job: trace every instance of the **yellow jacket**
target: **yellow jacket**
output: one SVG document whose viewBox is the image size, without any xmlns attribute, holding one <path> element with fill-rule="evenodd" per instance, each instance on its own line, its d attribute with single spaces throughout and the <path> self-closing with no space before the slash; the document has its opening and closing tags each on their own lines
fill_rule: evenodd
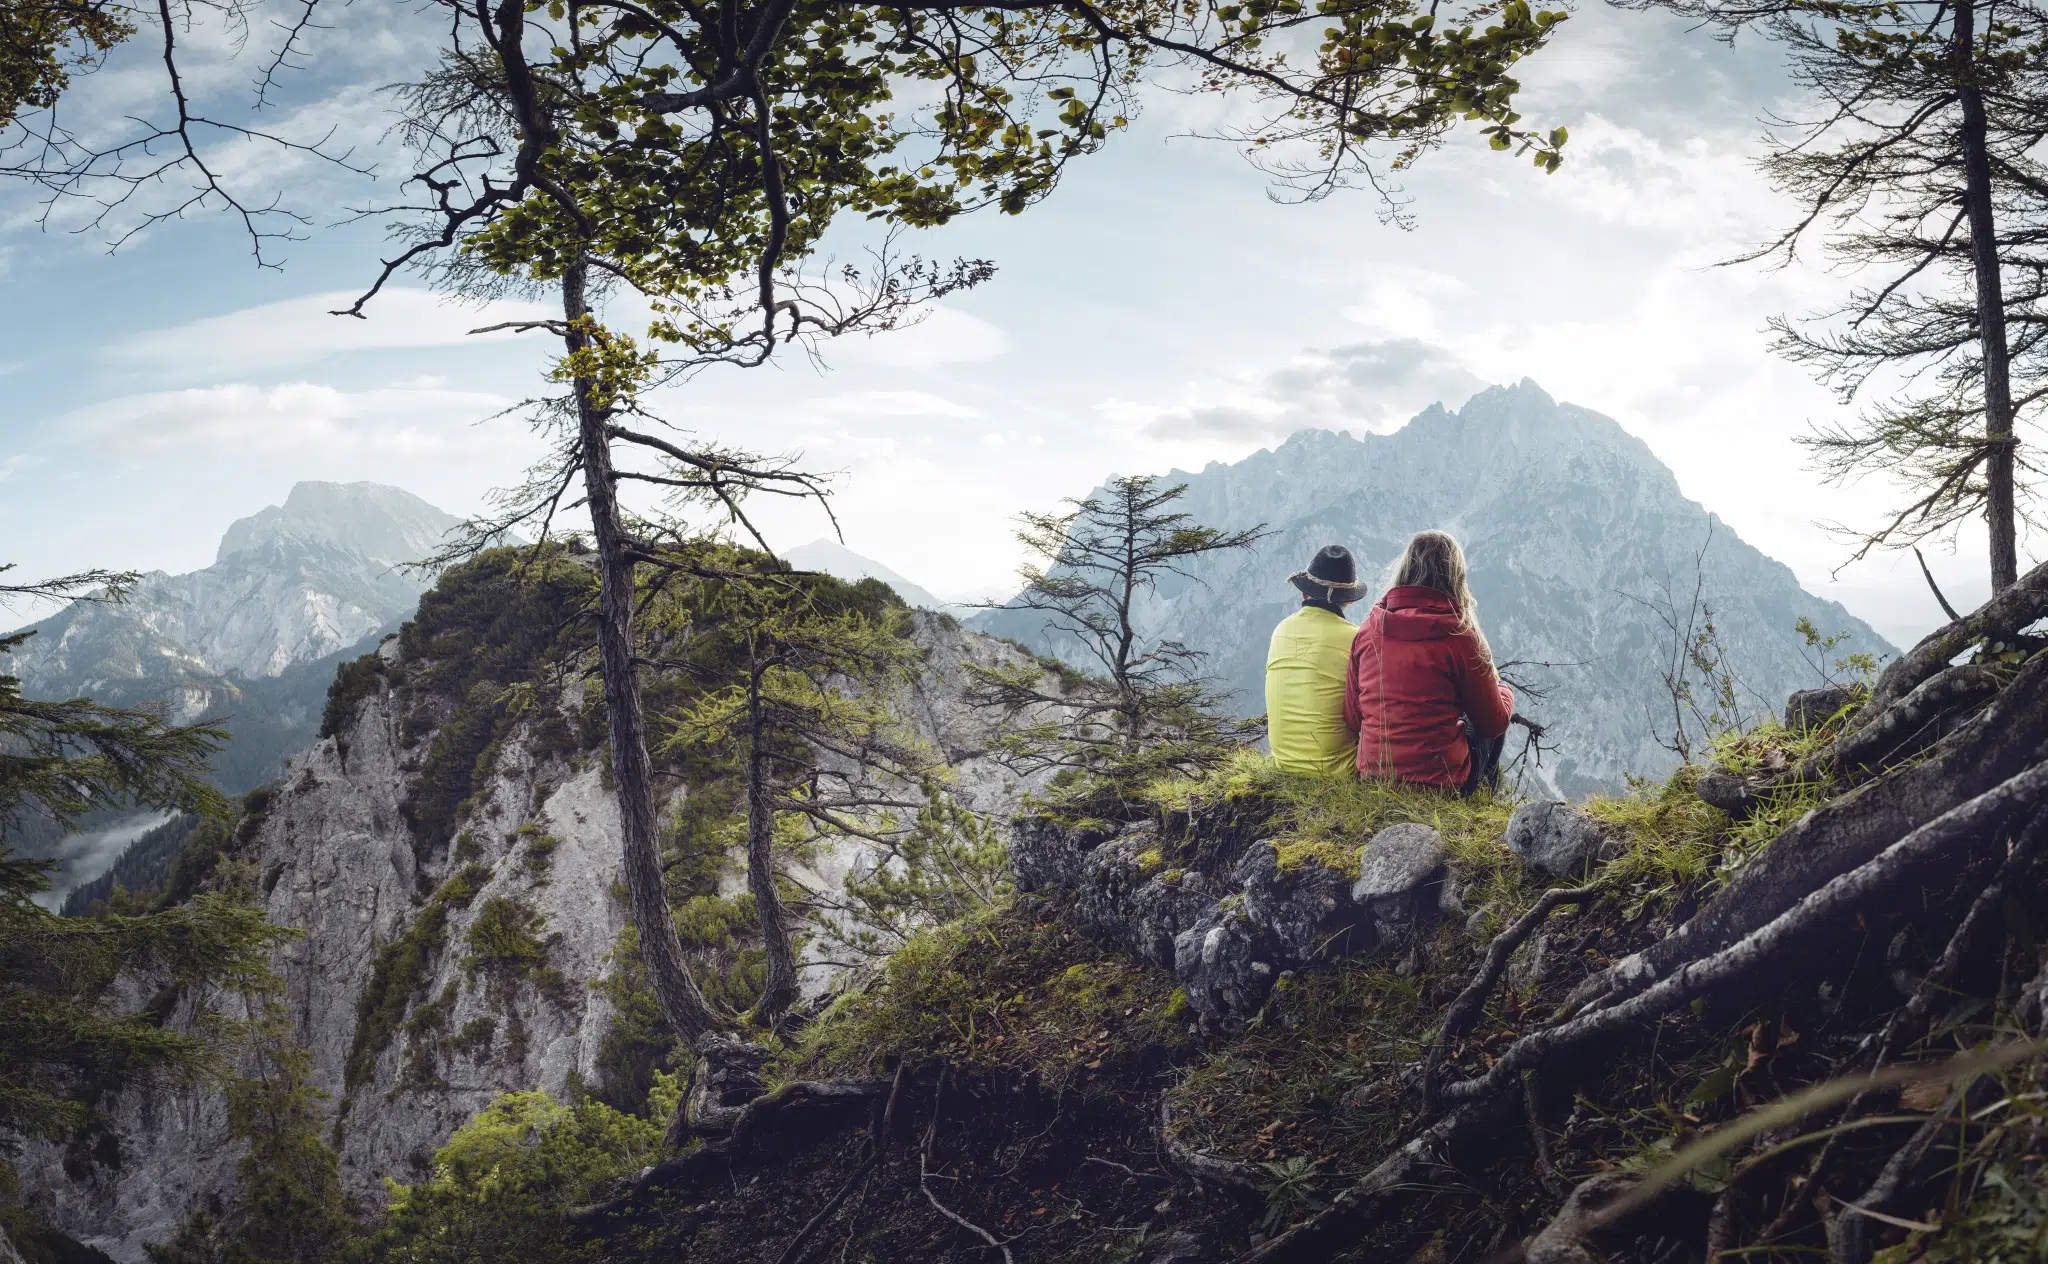
<svg viewBox="0 0 2048 1264">
<path fill-rule="evenodd" d="M 1312 606 L 1304 606 L 1277 626 L 1270 641 L 1266 675 L 1266 696 L 1269 746 L 1278 766 L 1285 771 L 1355 775 L 1357 734 L 1346 724 L 1344 702 L 1349 656 L 1356 628 L 1340 615 Z"/>
</svg>

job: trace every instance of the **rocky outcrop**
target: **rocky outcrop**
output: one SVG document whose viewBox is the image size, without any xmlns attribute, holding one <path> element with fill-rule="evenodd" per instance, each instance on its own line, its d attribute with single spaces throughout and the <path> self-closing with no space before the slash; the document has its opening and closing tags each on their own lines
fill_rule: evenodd
<svg viewBox="0 0 2048 1264">
<path fill-rule="evenodd" d="M 1286 855 L 1270 837 L 1241 837 L 1259 831 L 1259 813 L 1241 810 L 1240 820 L 1223 810 L 1188 819 L 1179 838 L 1156 823 L 1066 826 L 1044 817 L 1022 817 L 1012 829 L 1011 862 L 1022 890 L 1061 893 L 1075 920 L 1093 934 L 1178 977 L 1192 1009 L 1210 1025 L 1231 1030 L 1258 1013 L 1281 974 L 1318 961 L 1414 944 L 1455 901 L 1446 895 L 1447 859 L 1441 839 L 1427 825 L 1401 824 L 1382 829 L 1360 851 L 1358 865 L 1341 872 L 1314 858 Z"/>
<path fill-rule="evenodd" d="M 343 731 L 297 756 L 258 817 L 246 818 L 234 863 L 252 875 L 268 920 L 299 933 L 275 958 L 295 1039 L 309 1051 L 348 1193 L 372 1206 L 383 1200 L 386 1180 L 417 1181 L 449 1134 L 504 1091 L 604 1086 L 614 1009 L 607 981 L 627 915 L 620 893 L 621 834 L 601 755 L 559 735 L 581 731 L 582 681 L 572 683 L 496 743 L 447 844 L 418 837 L 405 816 L 439 732 L 421 719 L 439 706 L 439 724 L 449 723 L 450 704 L 405 696 L 388 682 L 416 669 L 392 639 L 379 652 L 386 663 Z M 19 1164 L 30 1203 L 61 1230 L 125 1263 L 144 1259 L 144 1243 L 169 1240 L 193 1208 L 233 1192 L 239 1152 L 218 1093 L 165 1086 L 126 1092 L 107 1109 L 120 1163 L 69 1163 L 51 1147 L 30 1147 Z M 988 758 L 989 724 L 960 700 L 966 662 L 1001 663 L 1018 651 L 933 616 L 916 624 L 926 667 L 895 705 L 929 743 L 954 755 L 954 790 L 973 807 L 1006 812 L 1023 786 Z M 492 937 L 511 934 L 544 958 L 544 966 L 492 957 Z M 835 882 L 860 858 L 846 848 L 821 858 L 807 882 Z M 745 1093 L 737 1065 L 730 1084 L 707 1085 L 723 1106 Z M 393 945 L 417 946 L 413 966 Z M 238 1017 L 241 1003 L 228 997 L 221 1008 Z"/>
</svg>

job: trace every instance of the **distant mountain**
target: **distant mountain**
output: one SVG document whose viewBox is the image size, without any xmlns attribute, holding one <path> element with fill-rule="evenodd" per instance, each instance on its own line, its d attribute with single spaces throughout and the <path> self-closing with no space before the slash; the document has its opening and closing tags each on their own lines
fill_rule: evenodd
<svg viewBox="0 0 2048 1264">
<path fill-rule="evenodd" d="M 947 611 L 954 604 L 946 602 L 882 564 L 854 552 L 833 540 L 822 538 L 786 551 L 783 559 L 797 569 L 821 572 L 847 582 L 856 582 L 865 578 L 876 578 L 887 584 L 910 606 L 936 611 Z"/>
<path fill-rule="evenodd" d="M 1378 600 L 1385 573 L 1415 530 L 1445 528 L 1465 544 L 1482 624 L 1498 657 L 1561 664 L 1527 672 L 1550 683 L 1547 699 L 1522 698 L 1518 709 L 1551 726 L 1560 748 L 1544 770 L 1550 786 L 1575 796 L 1620 785 L 1628 773 L 1654 774 L 1676 763 L 1656 740 L 1670 698 L 1659 676 L 1674 640 L 1650 607 L 1669 592 L 1683 618 L 1697 578 L 1752 714 L 1774 706 L 1792 689 L 1820 682 L 1793 627 L 1803 615 L 1822 633 L 1848 633 L 1838 651 L 1892 652 L 1892 646 L 1838 604 L 1807 594 L 1788 568 L 1764 555 L 1679 490 L 1674 476 L 1643 444 L 1606 416 L 1554 400 L 1531 381 L 1481 392 L 1455 413 L 1435 404 L 1391 436 L 1305 431 L 1243 460 L 1164 476 L 1189 487 L 1182 505 L 1201 523 L 1228 529 L 1268 523 L 1274 534 L 1249 551 L 1211 559 L 1196 568 L 1196 580 L 1165 583 L 1143 615 L 1143 632 L 1204 649 L 1245 714 L 1262 712 L 1264 660 L 1270 631 L 1300 600 L 1285 580 L 1325 543 L 1342 543 L 1355 552 Z M 1026 611 L 996 611 L 973 618 L 971 626 L 1080 661 Z"/>
<path fill-rule="evenodd" d="M 241 793 L 281 773 L 286 758 L 313 743 L 327 688 L 340 661 L 363 653 L 412 614 L 428 581 L 403 567 L 432 553 L 459 519 L 400 489 L 373 483 L 301 482 L 284 501 L 230 525 L 211 566 L 184 575 L 148 574 L 122 602 L 78 601 L 28 629 L 35 635 L 10 654 L 0 654 L 0 670 L 20 678 L 25 696 L 52 699 L 86 696 L 117 706 L 160 705 L 175 722 L 222 721 L 233 737 L 214 765 L 215 781 L 230 792 Z M 9 841 L 19 852 L 67 858 L 57 891 L 105 866 L 109 840 L 133 835 L 135 821 L 108 818 L 68 840 L 52 829 L 22 831 Z"/>
</svg>

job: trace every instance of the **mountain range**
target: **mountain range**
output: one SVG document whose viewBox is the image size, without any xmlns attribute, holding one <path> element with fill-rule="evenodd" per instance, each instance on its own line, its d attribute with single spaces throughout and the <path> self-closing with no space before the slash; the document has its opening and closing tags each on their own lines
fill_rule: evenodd
<svg viewBox="0 0 2048 1264">
<path fill-rule="evenodd" d="M 27 629 L 35 634 L 0 661 L 0 670 L 19 677 L 25 697 L 51 699 L 87 696 L 112 705 L 161 707 L 175 723 L 223 722 L 232 738 L 214 762 L 214 779 L 224 790 L 240 794 L 280 774 L 288 757 L 312 744 L 336 665 L 367 650 L 412 614 L 428 579 L 404 566 L 432 553 L 459 519 L 400 489 L 375 483 L 300 482 L 283 501 L 233 523 L 224 534 L 212 565 L 186 574 L 148 573 L 119 601 L 79 600 Z M 61 861 L 51 898 L 106 866 L 135 835 L 162 816 L 101 815 L 76 835 L 31 826 L 9 840 L 17 852 Z"/>
<path fill-rule="evenodd" d="M 1180 505 L 1199 523 L 1231 530 L 1265 524 L 1271 533 L 1249 549 L 1199 559 L 1188 578 L 1166 576 L 1139 611 L 1143 635 L 1177 640 L 1209 655 L 1209 665 L 1242 714 L 1262 713 L 1264 661 L 1270 629 L 1300 602 L 1286 578 L 1329 542 L 1352 549 L 1376 599 L 1407 538 L 1420 529 L 1441 528 L 1459 537 L 1467 552 L 1480 621 L 1500 662 L 1522 661 L 1511 673 L 1545 691 L 1540 699 L 1524 691 L 1517 710 L 1547 727 L 1556 749 L 1536 772 L 1536 786 L 1573 797 L 1620 788 L 1628 775 L 1654 775 L 1674 765 L 1666 672 L 1686 651 L 1662 616 L 1687 623 L 1696 590 L 1747 719 L 1772 711 L 1790 690 L 1823 682 L 1815 657 L 1795 627 L 1804 618 L 1823 636 L 1843 635 L 1832 654 L 1893 652 L 1881 636 L 1838 604 L 1805 592 L 1790 569 L 1764 555 L 1681 490 L 1670 470 L 1614 420 L 1582 407 L 1557 402 L 1532 381 L 1484 390 L 1455 412 L 1435 404 L 1393 434 L 1364 436 L 1310 429 L 1234 463 L 1213 462 L 1196 472 L 1172 470 L 1161 481 L 1187 486 Z M 1007 608 L 975 616 L 969 625 L 1083 665 L 1079 649 L 1030 612 Z"/>
</svg>

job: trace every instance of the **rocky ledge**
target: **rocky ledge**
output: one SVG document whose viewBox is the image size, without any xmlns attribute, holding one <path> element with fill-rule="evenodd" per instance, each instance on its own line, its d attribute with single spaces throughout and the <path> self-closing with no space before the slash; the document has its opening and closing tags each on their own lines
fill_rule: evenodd
<svg viewBox="0 0 2048 1264">
<path fill-rule="evenodd" d="M 1355 849 L 1300 846 L 1278 828 L 1270 805 L 1238 801 L 1129 823 L 1068 823 L 1049 816 L 1020 816 L 1013 825 L 1010 860 L 1020 889 L 1063 897 L 1069 914 L 1091 934 L 1175 975 L 1200 1023 L 1212 1030 L 1238 1030 L 1258 1014 L 1281 975 L 1318 962 L 1375 951 L 1415 952 L 1441 917 L 1466 915 L 1450 853 L 1435 828 L 1414 822 L 1382 827 Z M 1501 844 L 1531 868 L 1567 878 L 1582 873 L 1608 843 L 1600 823 L 1563 802 L 1536 802 L 1517 808 Z"/>
</svg>

